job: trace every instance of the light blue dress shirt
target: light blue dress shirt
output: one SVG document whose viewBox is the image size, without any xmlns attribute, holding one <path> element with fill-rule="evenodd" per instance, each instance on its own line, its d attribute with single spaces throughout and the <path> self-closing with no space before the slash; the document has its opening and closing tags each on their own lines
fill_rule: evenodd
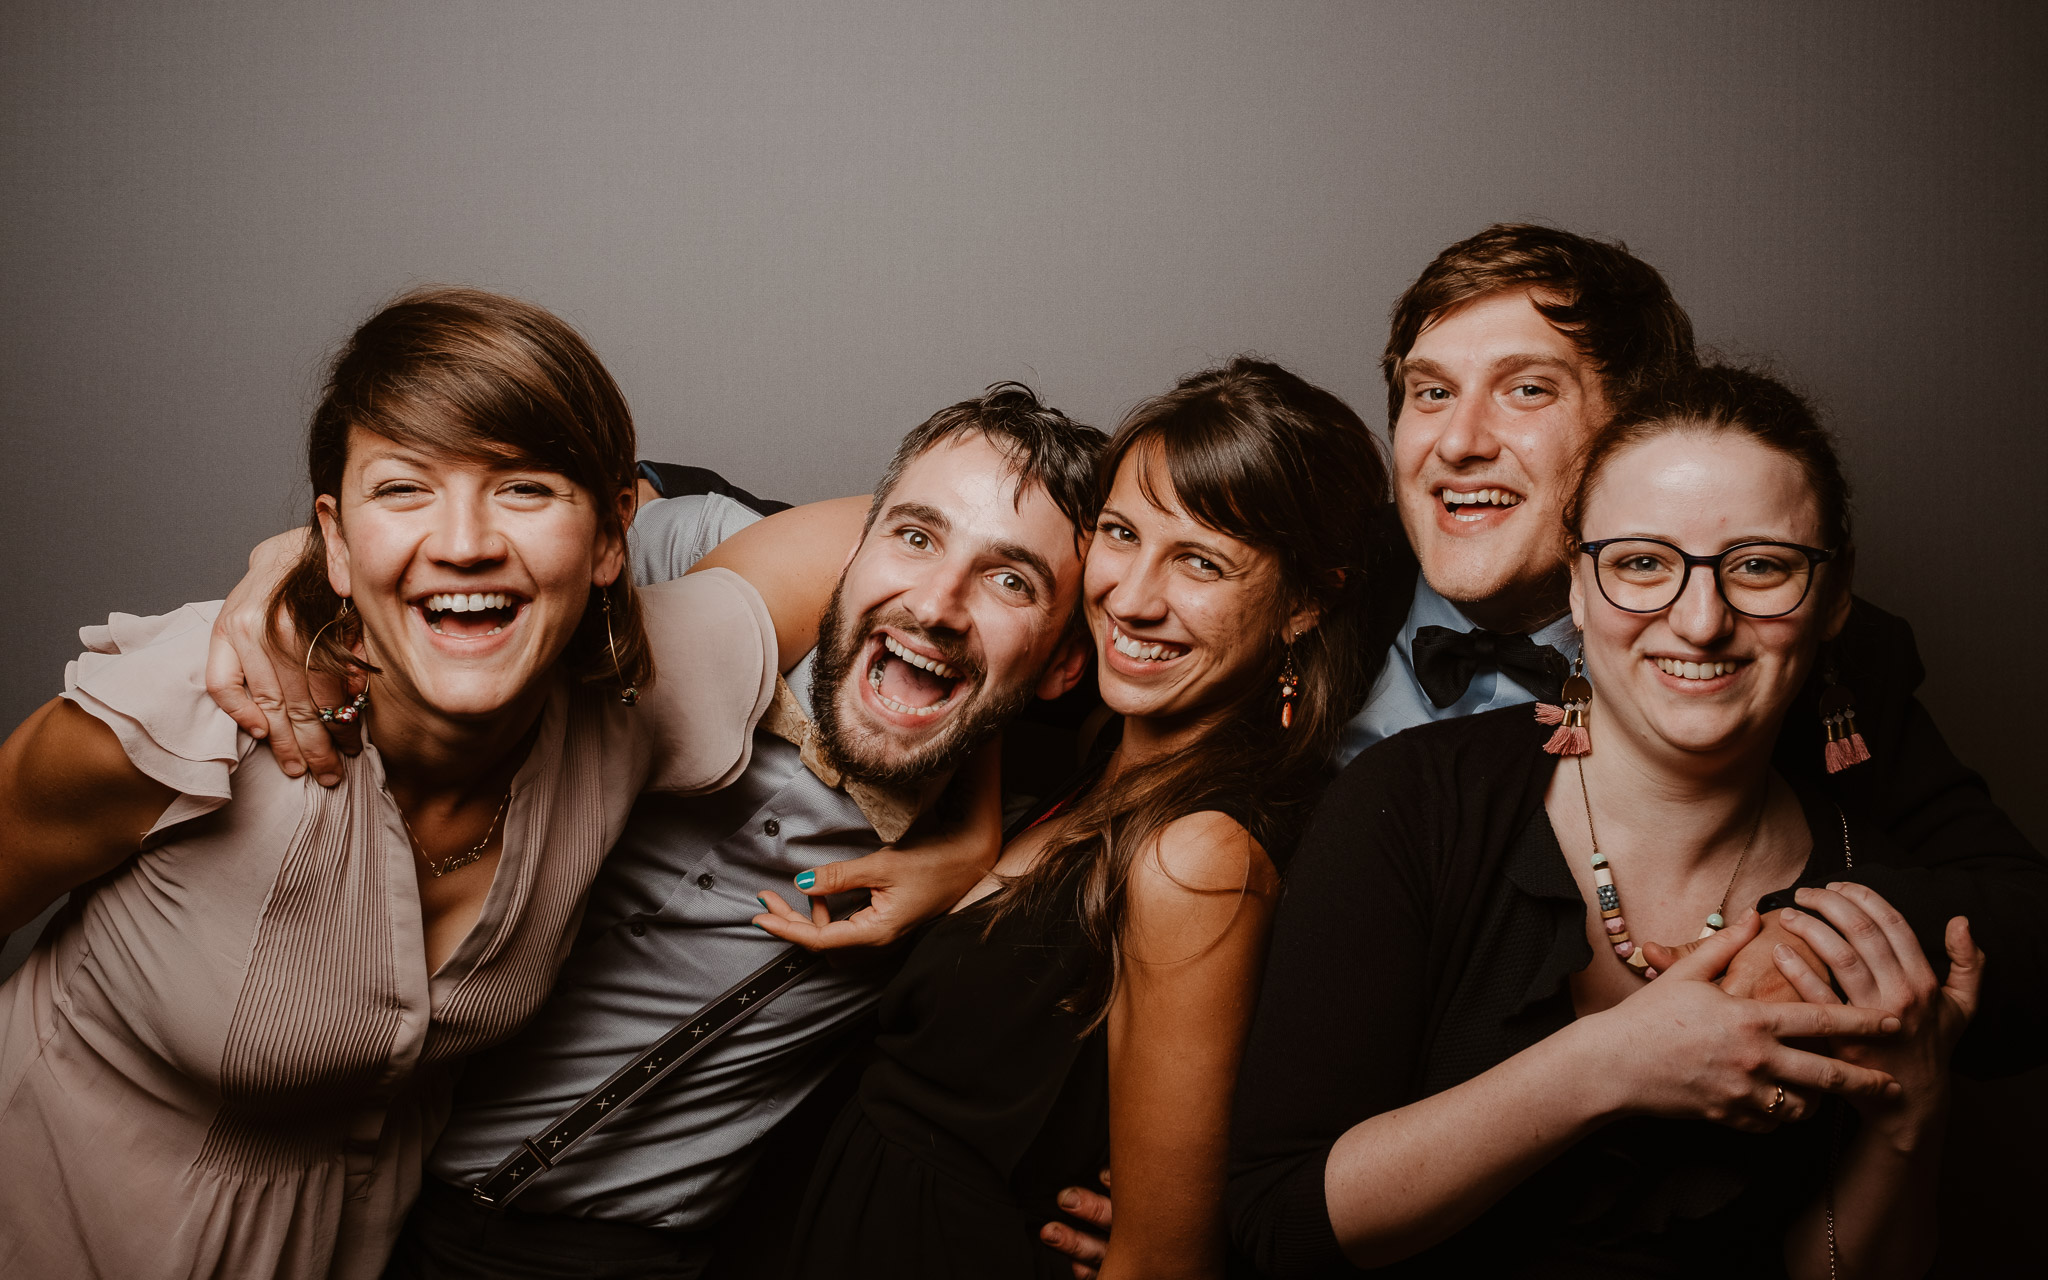
<svg viewBox="0 0 2048 1280">
<path fill-rule="evenodd" d="M 1536 695 L 1497 669 L 1476 672 L 1462 697 L 1447 707 L 1436 707 L 1415 676 L 1412 647 L 1418 628 L 1433 625 L 1464 632 L 1477 627 L 1456 605 L 1433 590 L 1419 572 L 1410 610 L 1363 710 L 1346 725 L 1336 753 L 1336 765 L 1342 767 L 1371 745 L 1413 726 L 1535 701 Z M 1534 643 L 1551 646 L 1570 660 L 1580 657 L 1579 637 L 1568 613 L 1530 634 Z"/>
</svg>

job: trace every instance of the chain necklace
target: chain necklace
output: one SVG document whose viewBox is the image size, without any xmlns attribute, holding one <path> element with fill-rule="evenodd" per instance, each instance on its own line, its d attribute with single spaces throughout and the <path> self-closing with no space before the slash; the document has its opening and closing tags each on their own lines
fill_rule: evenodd
<svg viewBox="0 0 2048 1280">
<path fill-rule="evenodd" d="M 1583 757 L 1577 759 L 1579 779 L 1592 849 L 1590 862 L 1595 882 L 1597 900 L 1606 932 L 1617 956 L 1633 968 L 1650 976 L 1654 976 L 1640 947 L 1631 939 L 1622 916 L 1619 897 L 1608 861 L 1599 849 L 1590 800 L 1584 776 Z M 1768 785 L 1748 835 L 1715 910 L 1708 915 L 1698 938 L 1706 938 L 1725 927 L 1725 913 L 1729 896 L 1758 834 L 1769 797 Z"/>
<path fill-rule="evenodd" d="M 470 848 L 437 861 L 429 855 L 401 810 L 401 821 L 418 856 L 432 876 L 437 879 L 451 872 L 472 864 L 482 857 L 509 805 L 510 792 L 509 788 L 482 839 Z"/>
</svg>

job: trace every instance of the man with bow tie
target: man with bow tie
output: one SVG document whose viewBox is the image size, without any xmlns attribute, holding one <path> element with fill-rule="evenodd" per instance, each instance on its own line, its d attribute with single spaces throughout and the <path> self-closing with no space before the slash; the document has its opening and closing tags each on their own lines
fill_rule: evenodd
<svg viewBox="0 0 2048 1280">
<path fill-rule="evenodd" d="M 1396 498 L 1372 584 L 1380 629 L 1372 641 L 1382 667 L 1366 706 L 1347 728 L 1338 763 L 1411 726 L 1521 703 L 1554 702 L 1579 648 L 1568 611 L 1568 557 L 1561 516 L 1580 451 L 1617 406 L 1664 374 L 1696 361 L 1692 324 L 1656 270 L 1617 245 L 1546 227 L 1502 223 L 1446 248 L 1397 301 L 1384 357 Z M 1980 777 L 1957 761 L 1914 694 L 1924 672 L 1906 623 L 1858 598 L 1832 656 L 1870 750 L 1870 761 L 1833 775 L 1823 770 L 1825 734 L 1816 687 L 1805 690 L 1782 730 L 1774 765 L 1818 782 L 1845 806 L 1867 812 L 1922 861 L 1920 868 L 1872 868 L 1864 879 L 1912 921 L 1929 956 L 1942 957 L 1941 930 L 1952 915 L 1965 915 L 2003 975 L 1958 1061 L 2008 1071 L 2048 1057 L 2048 956 L 2037 925 L 2047 883 L 2040 856 L 1992 801 Z M 1769 957 L 1774 944 L 1798 940 L 1770 925 L 1730 969 L 1730 989 L 1795 999 Z"/>
</svg>

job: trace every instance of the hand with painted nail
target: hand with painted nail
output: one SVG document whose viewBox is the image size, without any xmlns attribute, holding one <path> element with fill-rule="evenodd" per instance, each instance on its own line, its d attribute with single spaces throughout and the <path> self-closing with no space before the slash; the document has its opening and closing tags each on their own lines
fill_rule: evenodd
<svg viewBox="0 0 2048 1280">
<path fill-rule="evenodd" d="M 360 735 L 356 724 L 323 725 L 317 708 L 342 706 L 355 691 L 324 671 L 307 672 L 302 662 L 303 644 L 279 609 L 274 634 L 272 602 L 276 588 L 304 551 L 308 532 L 300 527 L 265 540 L 250 553 L 248 574 L 231 591 L 214 622 L 205 669 L 208 694 L 246 733 L 269 742 L 274 760 L 289 777 L 312 772 L 321 786 L 335 786 L 341 779 L 341 756 L 360 751 Z"/>
<path fill-rule="evenodd" d="M 1060 1191 L 1057 1202 L 1061 1212 L 1088 1225 L 1095 1230 L 1082 1230 L 1064 1222 L 1049 1222 L 1041 1228 L 1040 1239 L 1052 1249 L 1068 1258 L 1075 1280 L 1094 1280 L 1107 1254 L 1112 1218 L 1112 1203 L 1109 1195 L 1078 1186 Z M 1106 1193 L 1110 1185 L 1111 1171 L 1105 1168 L 1097 1175 Z"/>
<path fill-rule="evenodd" d="M 1909 923 L 1882 897 L 1863 885 L 1837 882 L 1822 889 L 1801 889 L 1796 896 L 1801 908 L 1778 912 L 1786 929 L 1800 938 L 1830 966 L 1843 996 L 1788 946 L 1777 950 L 1777 963 L 1805 1000 L 1816 1005 L 1840 1005 L 1844 997 L 1853 1004 L 1887 1010 L 1901 1020 L 1901 1034 L 1882 1041 L 1840 1042 L 1829 1049 L 1841 1058 L 1889 1074 L 1899 1081 L 1902 1093 L 1894 1099 L 1858 1099 L 1867 1123 L 1903 1141 L 1916 1140 L 1945 1115 L 1950 1056 L 1976 1009 L 1985 960 L 1962 916 L 1948 922 L 1944 942 L 1951 963 L 1946 981 L 1938 981 Z"/>
<path fill-rule="evenodd" d="M 797 911 L 772 891 L 760 896 L 764 910 L 752 923 L 777 937 L 815 951 L 886 946 L 954 905 L 987 875 L 1001 850 L 1000 745 L 991 741 L 963 768 L 955 785 L 967 787 L 966 814 L 956 822 L 928 834 L 916 828 L 906 838 L 866 856 L 805 871 L 793 879 L 797 890 L 811 899 L 808 914 Z M 842 920 L 832 920 L 828 900 L 831 896 L 866 889 L 869 903 Z"/>
</svg>

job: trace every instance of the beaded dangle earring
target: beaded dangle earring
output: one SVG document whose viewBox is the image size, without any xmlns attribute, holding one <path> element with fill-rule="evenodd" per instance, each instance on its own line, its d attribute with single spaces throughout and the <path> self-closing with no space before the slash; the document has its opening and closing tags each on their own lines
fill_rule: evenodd
<svg viewBox="0 0 2048 1280">
<path fill-rule="evenodd" d="M 1299 682 L 1293 662 L 1293 643 L 1291 639 L 1287 644 L 1283 668 L 1278 678 L 1281 692 L 1281 726 L 1284 731 L 1291 728 L 1295 700 L 1299 691 Z"/>
<path fill-rule="evenodd" d="M 1825 731 L 1824 760 L 1827 773 L 1834 774 L 1870 759 L 1872 755 L 1856 725 L 1853 694 L 1837 681 L 1837 671 L 1831 657 L 1824 668 L 1824 686 L 1819 699 L 1819 713 Z"/>
<path fill-rule="evenodd" d="M 370 703 L 366 689 L 339 707 L 319 707 L 316 712 L 324 725 L 346 725 L 355 721 Z M 337 614 L 315 632 L 302 663 L 310 687 L 310 659 L 324 633 L 328 628 L 345 621 L 352 611 L 352 602 L 344 597 Z"/>
<path fill-rule="evenodd" d="M 1551 754 L 1565 756 L 1583 756 L 1590 753 L 1591 747 L 1587 719 L 1593 696 L 1592 686 L 1583 674 L 1583 659 L 1574 659 L 1572 674 L 1563 683 L 1560 699 L 1562 706 L 1543 703 L 1536 704 L 1535 716 L 1540 723 L 1558 726 L 1542 749 Z"/>
<path fill-rule="evenodd" d="M 636 704 L 639 694 L 637 687 L 628 683 L 625 679 L 618 655 L 612 625 L 612 608 L 607 587 L 602 595 L 608 644 L 614 662 L 615 674 L 620 685 L 619 700 L 623 705 L 632 706 Z"/>
</svg>

